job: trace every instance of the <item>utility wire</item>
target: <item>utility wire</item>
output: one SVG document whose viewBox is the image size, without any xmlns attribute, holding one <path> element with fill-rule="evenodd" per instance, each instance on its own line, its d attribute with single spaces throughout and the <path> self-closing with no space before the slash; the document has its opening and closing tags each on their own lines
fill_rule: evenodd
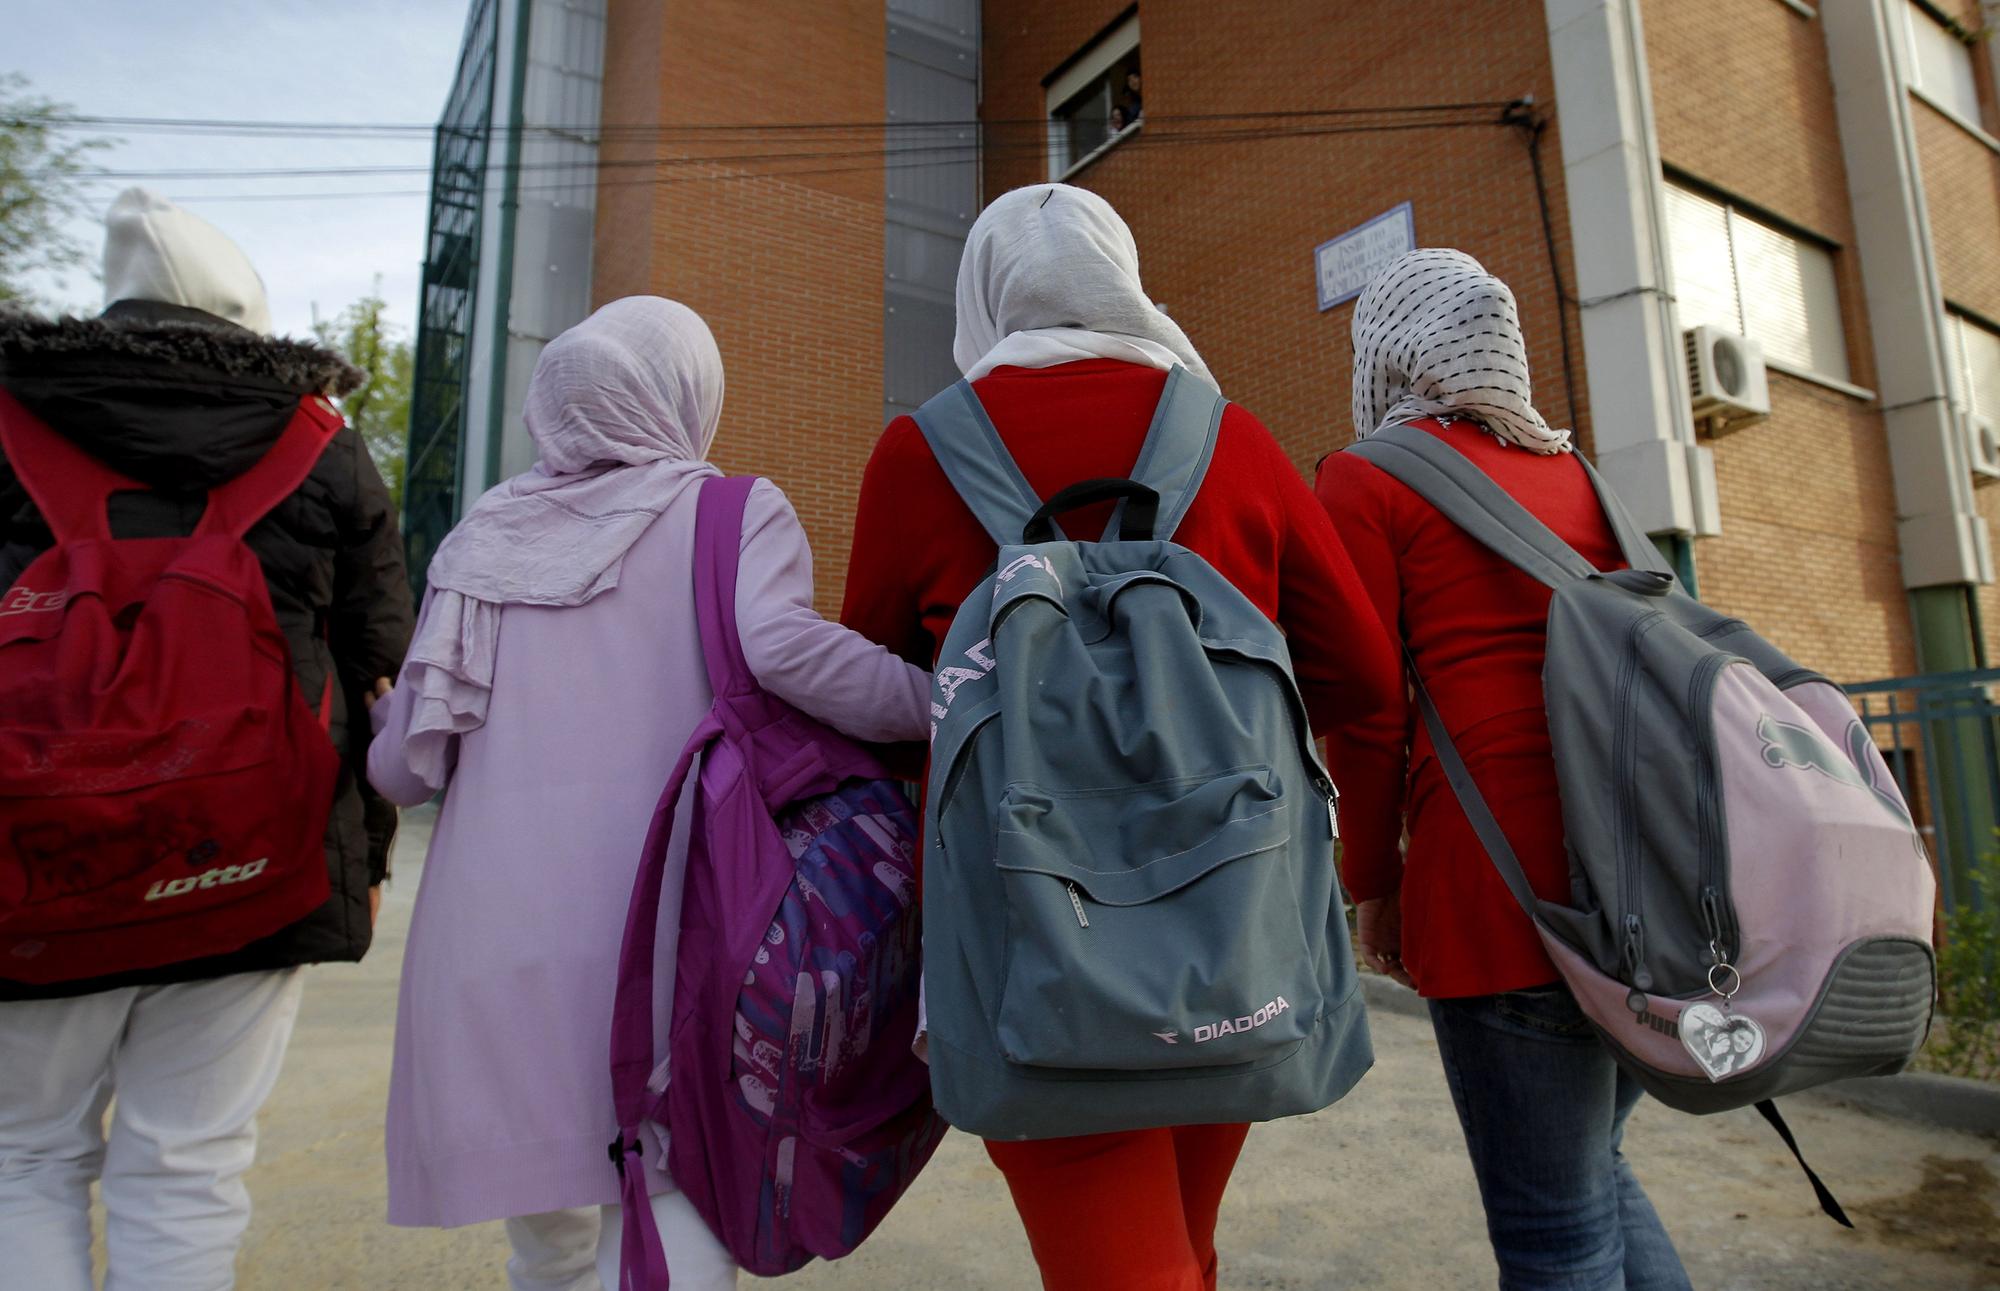
<svg viewBox="0 0 2000 1291">
<path fill-rule="evenodd" d="M 503 136 L 516 130 L 579 138 L 669 137 L 753 133 L 791 133 L 968 128 L 1014 125 L 1047 125 L 1049 117 L 903 121 L 711 123 L 595 123 L 584 125 L 494 123 L 464 128 Z M 98 129 L 167 133 L 214 133 L 258 136 L 341 137 L 364 138 L 405 135 L 427 136 L 450 127 L 440 123 L 293 121 L 60 114 L 35 118 L 36 123 L 67 130 Z M 1204 114 L 1153 115 L 1155 121 L 1193 122 L 1331 118 L 1405 112 L 1499 111 L 1509 106 L 1506 100 Z M 24 124 L 18 119 L 0 118 L 0 124 Z"/>
<path fill-rule="evenodd" d="M 634 168 L 856 159 L 923 158 L 929 164 L 949 164 L 957 153 L 969 158 L 982 152 L 1040 150 L 1045 142 L 1038 132 L 1034 137 L 1008 141 L 971 139 L 895 146 L 725 153 L 680 153 L 669 156 L 528 160 L 492 163 L 482 168 L 491 173 L 515 173 L 595 167 L 600 170 Z M 160 180 L 361 177 L 432 173 L 433 163 L 309 167 L 218 167 L 142 170 L 105 169 L 89 172 L 91 178 Z M 1142 134 L 1133 138 L 1155 141 L 1216 141 L 1311 134 L 1352 132 L 1362 127 L 1349 126 L 1287 131 L 1260 129 Z M 1462 122 L 1383 122 L 1374 124 L 1383 129 L 1432 128 L 1440 125 L 1489 124 L 1486 120 Z"/>
<path fill-rule="evenodd" d="M 570 168 L 583 172 L 570 182 L 516 185 L 515 194 L 541 194 L 568 191 L 587 185 L 596 190 L 636 187 L 663 187 L 697 183 L 777 181 L 851 174 L 893 172 L 933 168 L 942 164 L 971 165 L 980 159 L 981 153 L 969 150 L 967 156 L 949 161 L 885 161 L 880 153 L 867 154 L 876 160 L 837 166 L 756 170 L 726 159 L 695 157 L 645 161 L 638 164 L 657 168 L 665 162 L 675 163 L 675 168 L 724 167 L 724 173 L 673 174 L 589 181 L 590 162 L 572 163 Z M 1119 144 L 1120 151 L 1134 147 L 1142 151 L 1191 145 L 1233 143 L 1252 144 L 1277 140 L 1499 125 L 1497 120 L 1334 127 L 1287 131 L 1217 132 L 1147 137 L 1142 133 Z M 182 199 L 190 202 L 303 201 L 432 196 L 430 189 L 395 189 L 391 190 L 340 190 L 309 192 L 191 194 Z M 986 145 L 984 155 L 1040 151 L 1040 139 L 1026 145 Z M 477 185 L 455 190 L 474 197 L 483 190 Z M 485 171 L 476 169 L 472 177 L 477 180 Z"/>
</svg>

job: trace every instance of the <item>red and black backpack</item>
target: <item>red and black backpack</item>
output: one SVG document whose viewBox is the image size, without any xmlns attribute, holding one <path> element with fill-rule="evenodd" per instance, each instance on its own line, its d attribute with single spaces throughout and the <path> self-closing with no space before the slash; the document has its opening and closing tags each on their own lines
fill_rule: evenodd
<svg viewBox="0 0 2000 1291">
<path fill-rule="evenodd" d="M 261 566 L 243 537 L 306 478 L 343 421 L 325 398 L 305 396 L 276 444 L 249 471 L 209 492 L 201 523 L 188 537 L 114 539 L 106 506 L 113 493 L 145 489 L 50 429 L 5 391 L 0 391 L 0 446 L 56 540 L 0 597 L 0 977 L 42 985 L 156 967 L 235 950 L 306 916 L 330 895 L 323 840 L 340 761 L 327 732 L 332 673 L 316 716 L 302 694 Z"/>
</svg>

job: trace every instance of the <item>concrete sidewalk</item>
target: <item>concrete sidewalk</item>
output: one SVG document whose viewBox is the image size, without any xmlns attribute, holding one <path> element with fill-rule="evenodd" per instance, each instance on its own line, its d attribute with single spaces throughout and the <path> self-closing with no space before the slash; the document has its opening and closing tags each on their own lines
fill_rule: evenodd
<svg viewBox="0 0 2000 1291">
<path fill-rule="evenodd" d="M 1790 1156 L 1752 1111 L 1696 1120 L 1647 1103 L 1634 1114 L 1626 1147 L 1703 1291 L 1860 1291 L 2000 1288 L 2000 1143 L 1803 1098 L 1786 1106 L 1803 1147 L 1860 1227 L 1849 1233 L 1823 1218 Z M 1318 1291 L 1333 1288 L 1433 1291 L 1492 1287 L 1495 1280 L 1476 1194 L 1427 1023 L 1381 1010 L 1372 1016 L 1379 1065 L 1350 1097 L 1327 1113 L 1255 1128 L 1222 1212 L 1223 1287 Z M 397 975 L 419 868 L 421 829 L 410 829 L 375 950 L 365 965 L 313 969 L 286 1072 L 265 1114 L 258 1164 L 249 1179 L 257 1209 L 240 1267 L 244 1291 L 504 1291 L 506 1243 L 497 1223 L 450 1231 L 392 1229 L 383 1223 L 382 1116 L 389 1074 Z M 913 1191 L 863 1250 L 840 1264 L 811 1266 L 782 1283 L 799 1291 L 1032 1291 L 1039 1285 L 1003 1185 L 976 1141 L 954 1133 Z"/>
</svg>

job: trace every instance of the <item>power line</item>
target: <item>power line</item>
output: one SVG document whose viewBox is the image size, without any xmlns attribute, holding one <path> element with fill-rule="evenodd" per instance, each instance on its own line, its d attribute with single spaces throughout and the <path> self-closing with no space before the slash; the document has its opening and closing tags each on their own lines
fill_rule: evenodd
<svg viewBox="0 0 2000 1291">
<path fill-rule="evenodd" d="M 65 130 L 106 129 L 141 132 L 356 138 L 427 136 L 447 127 L 438 122 L 263 121 L 250 119 L 122 116 L 79 114 L 57 114 L 35 118 L 33 122 Z M 767 134 L 857 131 L 945 129 L 1003 125 L 1047 125 L 1049 117 L 1009 119 L 893 120 L 834 122 L 521 124 L 490 123 L 476 128 L 478 133 L 507 134 L 516 130 L 577 138 L 595 138 L 763 133 Z M 1374 114 L 1503 110 L 1509 100 L 1290 109 L 1229 113 L 1153 115 L 1155 121 L 1189 122 L 1335 118 Z M 28 124 L 21 118 L 0 118 L 6 124 Z"/>
<path fill-rule="evenodd" d="M 638 170 L 666 171 L 721 166 L 771 166 L 832 160 L 868 162 L 857 169 L 874 169 L 877 162 L 890 169 L 971 163 L 981 157 L 1041 150 L 1045 143 L 1039 131 L 1031 137 L 992 139 L 972 138 L 868 147 L 722 153 L 688 153 L 662 157 L 525 160 L 489 163 L 478 168 L 484 174 Z M 1487 115 L 1465 120 L 1444 120 L 1431 113 L 1412 120 L 1385 120 L 1287 128 L 1251 127 L 1174 131 L 1155 128 L 1128 139 L 1124 146 L 1150 147 L 1503 124 L 1502 118 Z M 99 170 L 84 177 L 100 181 L 143 180 L 160 182 L 213 179 L 348 178 L 433 174 L 434 166 L 428 164 L 257 168 L 247 167 Z M 1272 120 L 1265 116 L 1225 118 L 1218 115 L 1203 120 Z M 771 170 L 770 175 L 825 172 Z M 403 196 L 403 189 L 370 195 Z M 266 195 L 244 194 L 245 199 Z"/>
<path fill-rule="evenodd" d="M 847 154 L 789 154 L 787 161 L 847 156 L 871 158 L 855 164 L 799 169 L 752 170 L 740 167 L 741 159 L 689 157 L 635 163 L 656 168 L 668 161 L 691 168 L 724 165 L 733 166 L 732 173 L 666 175 L 624 179 L 599 179 L 590 185 L 594 190 L 634 187 L 665 187 L 683 184 L 779 180 L 924 169 L 943 164 L 973 164 L 981 159 L 981 152 L 968 146 L 967 155 L 952 161 L 887 161 L 882 151 Z M 1288 139 L 1459 128 L 1505 124 L 1495 119 L 1484 120 L 1356 125 L 1272 131 L 1219 131 L 1131 137 L 1119 149 L 1157 150 L 1162 148 L 1229 143 L 1248 144 Z M 431 196 L 427 189 L 197 194 L 182 199 L 190 202 L 235 201 L 300 201 Z M 590 182 L 582 175 L 566 183 L 519 185 L 516 194 L 567 192 Z M 996 153 L 1040 151 L 1042 144 L 1037 140 L 1015 145 L 986 145 L 982 153 L 988 158 Z M 569 164 L 580 172 L 590 169 L 591 162 Z M 505 167 L 495 165 L 491 170 L 504 173 Z M 749 160 L 767 160 L 751 154 Z"/>
</svg>

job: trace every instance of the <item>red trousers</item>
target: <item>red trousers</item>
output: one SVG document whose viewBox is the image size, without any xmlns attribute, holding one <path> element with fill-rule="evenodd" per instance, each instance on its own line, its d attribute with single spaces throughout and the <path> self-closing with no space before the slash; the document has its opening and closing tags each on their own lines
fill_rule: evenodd
<svg viewBox="0 0 2000 1291">
<path fill-rule="evenodd" d="M 1020 1142 L 987 1141 L 988 1154 L 1005 1176 L 1040 1270 L 1045 1291 L 1215 1291 L 1217 1274 L 1214 1233 L 1220 1202 L 1250 1127 L 1235 1124 L 1182 1127 Z"/>
</svg>

